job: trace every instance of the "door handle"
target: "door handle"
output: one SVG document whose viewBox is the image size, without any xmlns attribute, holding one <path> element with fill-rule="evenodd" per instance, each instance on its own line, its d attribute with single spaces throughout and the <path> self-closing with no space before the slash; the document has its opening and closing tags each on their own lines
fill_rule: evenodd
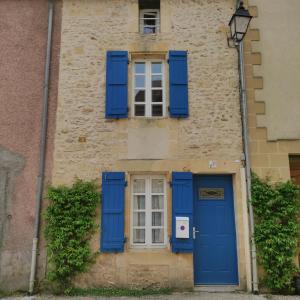
<svg viewBox="0 0 300 300">
<path fill-rule="evenodd" d="M 196 233 L 200 233 L 198 232 L 200 231 L 195 229 L 197 228 L 193 227 L 193 239 L 196 239 Z"/>
</svg>

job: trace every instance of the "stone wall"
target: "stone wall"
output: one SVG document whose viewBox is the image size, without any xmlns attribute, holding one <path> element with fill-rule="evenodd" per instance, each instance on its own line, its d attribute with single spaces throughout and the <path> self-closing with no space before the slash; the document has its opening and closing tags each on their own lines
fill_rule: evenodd
<svg viewBox="0 0 300 300">
<path fill-rule="evenodd" d="M 172 171 L 189 170 L 194 173 L 204 173 L 233 174 L 234 182 L 240 282 L 240 288 L 250 287 L 247 209 L 240 161 L 242 152 L 238 82 L 237 55 L 235 50 L 228 48 L 225 33 L 228 21 L 234 10 L 234 0 L 198 0 L 161 0 L 161 32 L 156 35 L 141 35 L 138 31 L 138 1 L 134 0 L 92 1 L 64 0 L 63 9 L 59 91 L 55 141 L 54 164 L 52 180 L 54 184 L 71 184 L 76 176 L 88 180 L 95 179 L 100 183 L 102 171 L 126 171 L 127 182 L 130 187 L 131 175 L 144 173 L 157 174 L 165 174 L 169 182 Z M 186 119 L 172 119 L 168 117 L 157 119 L 139 119 L 131 117 L 131 80 L 129 75 L 129 118 L 121 120 L 108 120 L 104 118 L 105 106 L 105 59 L 107 50 L 128 50 L 132 59 L 141 55 L 159 55 L 165 57 L 169 50 L 188 50 L 189 98 L 190 117 Z M 126 242 L 124 254 L 99 254 L 95 264 L 89 272 L 78 277 L 75 282 L 80 286 L 111 286 L 150 287 L 165 286 L 183 288 L 193 287 L 193 258 L 191 254 L 172 254 L 169 245 L 163 249 L 133 249 Z M 130 190 L 126 188 L 125 213 L 125 236 L 130 237 Z M 168 237 L 171 233 L 171 188 L 168 192 Z M 99 250 L 99 237 L 98 232 L 94 237 L 92 244 L 95 251 Z M 218 163 L 215 168 L 209 168 L 209 160 L 214 160 Z M 128 68 L 131 75 L 131 61 Z"/>
<path fill-rule="evenodd" d="M 282 5 L 283 10 L 287 16 L 286 20 L 293 19 L 289 13 L 289 8 L 295 1 L 277 1 L 272 11 L 269 11 L 270 16 L 265 16 L 266 11 L 263 7 L 275 4 L 271 1 L 258 2 L 254 0 L 249 1 L 251 13 L 255 17 L 251 25 L 250 31 L 246 38 L 245 45 L 245 60 L 246 78 L 248 101 L 248 111 L 251 163 L 252 168 L 260 177 L 264 178 L 268 177 L 273 181 L 285 181 L 290 179 L 289 154 L 300 154 L 300 141 L 295 134 L 294 139 L 290 139 L 290 134 L 298 127 L 298 122 L 293 119 L 293 115 L 298 113 L 297 105 L 294 105 L 293 98 L 300 96 L 293 90 L 299 87 L 293 86 L 292 90 L 286 85 L 293 84 L 287 77 L 279 80 L 278 77 L 283 76 L 281 69 L 273 72 L 268 69 L 272 68 L 272 64 L 267 58 L 271 52 L 276 55 L 277 51 L 273 52 L 275 48 L 268 43 L 278 44 L 277 49 L 282 49 L 282 54 L 287 45 L 284 43 L 278 43 L 277 35 L 273 35 L 269 36 L 265 31 L 265 26 L 270 26 L 270 17 L 273 21 L 275 17 L 274 10 L 278 11 L 278 5 Z M 278 100 L 273 97 L 269 90 L 270 85 L 274 87 L 279 87 L 286 92 L 286 98 Z M 274 137 L 275 128 L 281 128 L 278 140 L 270 140 L 270 137 Z M 271 123 L 262 124 L 261 120 L 267 116 Z M 289 110 L 291 113 L 291 119 L 284 117 Z M 278 107 L 278 101 L 284 104 L 284 109 Z M 279 63 L 285 69 L 286 65 L 281 59 Z M 261 33 L 261 26 L 264 30 L 263 36 Z M 286 131 L 286 135 L 283 135 L 283 131 Z M 274 111 L 280 110 L 279 114 Z M 292 125 L 288 124 L 293 120 Z M 267 90 L 265 85 L 267 82 Z M 260 95 L 264 95 L 263 99 Z"/>
<path fill-rule="evenodd" d="M 251 169 L 259 176 L 264 179 L 268 178 L 273 182 L 286 181 L 291 179 L 289 159 L 290 154 L 300 154 L 299 123 L 299 101 L 298 84 L 294 81 L 297 77 L 299 70 L 292 57 L 299 54 L 293 44 L 298 41 L 299 45 L 299 23 L 293 16 L 296 11 L 295 7 L 299 6 L 299 2 L 291 0 L 268 0 L 264 1 L 248 0 L 250 7 L 250 13 L 255 17 L 251 25 L 251 29 L 244 42 L 246 79 L 248 102 L 248 111 Z M 285 15 L 280 23 L 281 29 L 273 25 L 277 15 Z M 300 247 L 298 242 L 298 256 L 297 263 L 300 264 Z M 287 31 L 281 32 L 283 27 Z"/>
<path fill-rule="evenodd" d="M 260 53 L 262 64 L 254 68 L 254 72 L 256 76 L 262 76 L 264 80 L 263 89 L 257 90 L 255 93 L 256 100 L 265 103 L 266 109 L 264 113 L 257 116 L 257 123 L 258 127 L 266 127 L 268 139 L 273 141 L 280 140 L 300 140 L 300 124 L 299 120 L 300 102 L 300 87 L 297 80 L 300 76 L 300 62 L 299 58 L 300 46 L 300 26 L 297 13 L 300 8 L 300 2 L 297 0 L 251 0 L 251 5 L 256 6 L 258 13 L 258 18 L 255 18 L 252 23 L 253 28 L 259 29 L 260 37 L 260 41 L 252 44 L 252 48 L 254 52 Z"/>
<path fill-rule="evenodd" d="M 62 39 L 59 93 L 55 148 L 55 160 L 53 177 L 54 183 L 70 183 L 76 175 L 88 179 L 99 178 L 100 171 L 113 169 L 116 161 L 136 157 L 143 159 L 186 159 L 191 158 L 204 159 L 222 157 L 232 160 L 240 158 L 242 150 L 239 108 L 237 60 L 236 52 L 227 47 L 224 29 L 233 10 L 232 0 L 206 1 L 161 1 L 162 32 L 156 35 L 142 35 L 138 33 L 138 1 L 86 1 L 88 2 L 65 0 L 63 8 Z M 150 51 L 166 52 L 172 50 L 188 50 L 189 84 L 189 98 L 190 118 L 183 120 L 171 119 L 167 117 L 163 119 L 144 119 L 108 120 L 104 119 L 105 83 L 105 56 L 107 50 Z M 163 135 L 164 143 L 161 156 L 151 157 L 148 148 L 149 144 L 156 145 Z M 136 137 L 136 130 L 143 131 L 152 130 L 154 139 L 142 147 L 142 140 Z M 138 152 L 133 144 L 140 144 Z M 155 130 L 160 131 L 161 135 L 155 134 Z M 132 136 L 132 143 L 127 143 Z M 129 95 L 129 106 L 132 99 Z"/>
</svg>

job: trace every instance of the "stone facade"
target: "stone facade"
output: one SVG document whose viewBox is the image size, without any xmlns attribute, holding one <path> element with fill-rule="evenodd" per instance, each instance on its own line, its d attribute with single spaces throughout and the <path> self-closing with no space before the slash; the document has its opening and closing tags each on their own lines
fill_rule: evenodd
<svg viewBox="0 0 300 300">
<path fill-rule="evenodd" d="M 53 184 L 70 184 L 77 177 L 88 180 L 95 179 L 100 182 L 101 171 L 125 171 L 130 186 L 131 176 L 135 174 L 165 174 L 168 181 L 172 171 L 190 171 L 196 174 L 232 174 L 235 194 L 235 214 L 237 227 L 238 253 L 240 288 L 250 288 L 250 279 L 248 233 L 248 225 L 243 166 L 240 160 L 242 156 L 242 146 L 238 83 L 237 52 L 227 47 L 226 34 L 227 23 L 235 8 L 233 0 L 201 0 L 197 1 L 161 0 L 161 32 L 155 35 L 143 35 L 138 32 L 139 22 L 138 0 L 93 1 L 65 0 L 63 4 L 59 82 L 59 89 L 53 170 L 52 179 Z M 188 50 L 189 98 L 190 117 L 186 119 L 172 119 L 168 117 L 157 119 L 139 119 L 131 117 L 131 82 L 129 82 L 129 118 L 121 120 L 109 120 L 104 118 L 105 104 L 105 59 L 107 50 L 126 50 L 130 52 L 129 74 L 131 74 L 131 61 L 136 57 L 166 57 L 168 50 Z M 90 272 L 79 276 L 76 281 L 79 286 L 113 286 L 150 287 L 165 286 L 183 288 L 193 287 L 193 258 L 191 254 L 172 254 L 169 245 L 164 249 L 149 250 L 133 249 L 126 243 L 124 254 L 100 254 Z M 130 236 L 130 192 L 128 187 L 126 191 L 125 211 L 125 236 Z M 171 233 L 171 189 L 168 189 L 168 237 Z M 99 249 L 99 235 L 96 234 L 92 243 L 94 251 Z M 209 160 L 216 160 L 216 168 L 209 168 Z"/>
<path fill-rule="evenodd" d="M 245 64 L 247 92 L 251 164 L 252 170 L 262 178 L 268 178 L 273 182 L 286 181 L 291 179 L 289 155 L 300 155 L 300 149 L 299 104 L 299 85 L 296 81 L 299 75 L 298 61 L 300 40 L 299 31 L 300 27 L 295 14 L 300 6 L 299 1 L 291 0 L 268 0 L 264 1 L 248 0 L 250 6 L 251 14 L 255 17 L 251 25 L 251 29 L 245 40 Z M 300 262 L 300 248 L 298 248 L 298 265 Z M 274 20 L 278 20 L 279 27 L 274 26 Z"/>
<path fill-rule="evenodd" d="M 44 69 L 46 52 L 47 34 L 48 4 L 47 0 L 26 0 L 22 1 L 4 0 L 0 2 L 0 32 L 1 36 L 0 59 L 1 68 L 0 77 L 1 84 L 0 95 L 0 290 L 27 290 L 29 281 L 35 209 L 36 190 L 37 184 L 43 91 Z M 57 0 L 55 14 L 53 36 L 53 45 L 49 107 L 49 119 L 47 153 L 45 181 L 49 181 L 52 167 L 52 157 L 58 75 L 58 64 L 60 29 L 60 4 Z M 39 257 L 43 263 L 39 265 L 40 271 L 44 270 L 45 262 L 45 248 L 41 240 Z"/>
<path fill-rule="evenodd" d="M 299 88 L 290 79 L 299 77 L 292 74 L 300 70 L 293 63 L 291 58 L 289 65 L 280 62 L 280 70 L 271 70 L 274 66 L 269 62 L 267 57 L 272 53 L 272 57 L 278 55 L 272 59 L 278 61 L 285 48 L 293 49 L 292 44 L 289 46 L 286 44 L 296 42 L 289 36 L 280 34 L 280 38 L 285 38 L 287 42 L 277 43 L 277 35 L 266 30 L 271 27 L 270 23 L 278 13 L 287 15 L 285 26 L 295 33 L 300 31 L 296 29 L 299 23 L 292 23 L 294 19 L 292 15 L 296 10 L 290 8 L 300 4 L 296 1 L 270 1 L 258 2 L 253 0 L 248 3 L 252 5 L 251 12 L 256 17 L 251 25 L 251 30 L 246 39 L 245 46 L 246 82 L 247 82 L 249 130 L 251 161 L 252 169 L 261 177 L 269 177 L 273 181 L 285 181 L 290 179 L 289 154 L 300 154 L 300 146 L 298 122 L 293 118 L 296 113 L 296 120 L 299 109 L 294 104 L 294 98 L 299 97 L 299 93 L 295 89 Z M 270 86 L 279 87 L 286 92 L 286 97 L 278 100 L 278 95 L 274 98 L 273 91 L 270 93 Z M 282 68 L 287 68 L 291 71 L 289 75 L 285 77 L 285 71 L 281 72 Z M 272 10 L 266 15 L 268 5 L 272 6 Z M 276 52 L 270 44 L 278 44 Z M 278 137 L 275 133 L 277 128 L 282 128 L 278 133 Z M 268 122 L 263 122 L 263 120 L 272 120 Z M 290 113 L 291 118 L 287 117 Z M 265 40 L 261 40 L 264 36 Z"/>
</svg>

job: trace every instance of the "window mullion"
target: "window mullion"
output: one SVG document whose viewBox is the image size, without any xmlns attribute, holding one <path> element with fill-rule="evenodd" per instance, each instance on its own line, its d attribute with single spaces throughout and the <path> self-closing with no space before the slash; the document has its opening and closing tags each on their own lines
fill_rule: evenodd
<svg viewBox="0 0 300 300">
<path fill-rule="evenodd" d="M 163 116 L 166 116 L 166 98 L 165 100 L 166 95 L 165 90 L 166 92 L 165 83 L 165 65 L 162 61 L 162 70 L 161 68 L 162 72 L 162 98 L 163 112 Z"/>
<path fill-rule="evenodd" d="M 146 211 L 147 217 L 147 235 L 146 233 L 147 241 L 147 246 L 150 246 L 151 244 L 151 219 L 152 215 L 151 210 L 151 177 L 147 177 L 147 196 L 147 213 Z"/>
<path fill-rule="evenodd" d="M 146 115 L 147 117 L 151 117 L 151 62 L 147 61 L 146 64 Z"/>
<path fill-rule="evenodd" d="M 164 243 L 165 245 L 167 242 L 168 235 L 167 228 L 168 228 L 167 223 L 168 222 L 167 213 L 168 210 L 167 209 L 168 204 L 167 199 L 167 187 L 166 180 L 164 180 L 164 188 L 163 205 L 163 216 L 164 220 L 163 227 L 164 237 L 163 235 Z"/>
</svg>

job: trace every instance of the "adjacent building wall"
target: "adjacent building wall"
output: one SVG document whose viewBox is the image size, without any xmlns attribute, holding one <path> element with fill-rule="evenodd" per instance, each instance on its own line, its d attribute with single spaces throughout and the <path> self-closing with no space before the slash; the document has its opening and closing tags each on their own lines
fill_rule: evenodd
<svg viewBox="0 0 300 300">
<path fill-rule="evenodd" d="M 299 57 L 300 49 L 300 25 L 298 12 L 300 9 L 300 2 L 297 0 L 251 0 L 251 5 L 257 6 L 259 17 L 253 20 L 252 26 L 259 29 L 260 35 L 260 42 L 252 44 L 253 51 L 261 53 L 262 64 L 259 68 L 255 68 L 255 73 L 263 77 L 264 83 L 263 89 L 255 92 L 256 100 L 265 102 L 265 114 L 257 116 L 257 127 L 267 127 L 267 132 L 268 140 L 291 140 L 300 139 L 300 87 L 299 83 L 300 73 L 300 61 Z"/>
<path fill-rule="evenodd" d="M 251 29 L 244 42 L 245 50 L 246 78 L 248 102 L 248 112 L 251 164 L 252 170 L 262 178 L 268 178 L 273 182 L 291 180 L 289 155 L 300 154 L 300 87 L 298 82 L 300 77 L 299 53 L 300 41 L 300 24 L 297 12 L 300 7 L 300 2 L 296 0 L 249 0 L 251 14 L 255 16 L 251 24 Z"/>
<path fill-rule="evenodd" d="M 39 154 L 39 149 L 44 71 L 46 52 L 48 13 L 48 4 L 46 0 L 2 0 L 0 4 L 0 34 L 1 40 L 0 55 L 1 75 L 0 102 L 0 252 L 0 289 L 6 290 L 27 289 L 29 280 L 35 208 L 35 199 Z M 50 179 L 52 164 L 52 152 L 56 104 L 60 26 L 59 2 L 56 2 L 54 28 L 49 111 L 49 122 L 46 173 L 46 181 Z M 39 254 L 45 258 L 44 250 Z"/>
<path fill-rule="evenodd" d="M 240 287 L 245 289 L 249 268 L 247 223 L 247 211 L 245 207 L 244 184 L 241 175 L 241 157 L 242 153 L 237 61 L 237 52 L 228 48 L 225 33 L 228 21 L 234 10 L 234 0 L 205 0 L 197 1 L 161 0 L 161 32 L 156 35 L 141 35 L 138 31 L 138 1 L 133 0 L 95 1 L 65 0 L 63 4 L 59 92 L 55 141 L 54 164 L 52 176 L 53 184 L 71 184 L 76 176 L 88 180 L 95 179 L 100 183 L 101 171 L 126 171 L 129 188 L 132 174 L 165 174 L 168 180 L 172 171 L 190 171 L 194 173 L 220 173 L 233 174 L 234 182 L 239 261 Z M 189 86 L 189 118 L 180 120 L 167 117 L 160 119 L 138 119 L 130 117 L 122 120 L 108 120 L 104 118 L 105 104 L 105 59 L 107 50 L 128 50 L 132 58 L 148 53 L 166 57 L 168 50 L 188 50 Z M 170 248 L 151 250 L 136 250 L 126 244 L 125 252 L 120 254 L 100 254 L 90 272 L 79 277 L 76 283 L 81 286 L 119 286 L 142 287 L 171 286 L 180 288 L 193 287 L 193 260 L 191 254 L 172 254 Z M 125 206 L 126 212 L 125 236 L 129 236 L 130 212 L 130 191 L 127 187 Z M 168 212 L 169 220 L 168 233 L 170 236 L 171 190 L 168 187 Z M 98 232 L 93 241 L 94 250 L 100 249 Z M 210 168 L 209 160 L 216 160 L 216 168 Z M 131 105 L 131 82 L 129 82 L 129 108 Z M 131 63 L 129 63 L 129 74 L 131 74 Z"/>
<path fill-rule="evenodd" d="M 267 0 L 261 1 L 249 0 L 250 10 L 255 17 L 252 22 L 250 32 L 247 36 L 245 43 L 245 58 L 248 102 L 251 163 L 252 169 L 261 177 L 270 177 L 272 181 L 285 180 L 290 179 L 289 154 L 300 154 L 300 127 L 299 122 L 300 110 L 299 85 L 296 81 L 299 76 L 299 53 L 298 49 L 300 42 L 299 34 L 300 24 L 296 15 L 297 8 L 299 8 L 299 1 L 287 0 Z M 278 26 L 283 26 L 279 30 Z"/>
</svg>

